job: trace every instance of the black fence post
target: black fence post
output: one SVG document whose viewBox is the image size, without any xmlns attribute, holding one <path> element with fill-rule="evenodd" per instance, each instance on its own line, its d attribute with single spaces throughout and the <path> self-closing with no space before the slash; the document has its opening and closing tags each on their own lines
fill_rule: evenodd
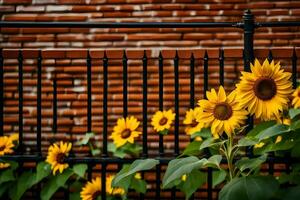
<svg viewBox="0 0 300 200">
<path fill-rule="evenodd" d="M 244 31 L 244 49 L 243 53 L 244 65 L 244 70 L 246 71 L 250 71 L 250 63 L 254 61 L 253 39 L 253 38 L 255 27 L 255 22 L 254 17 L 250 10 L 246 10 L 244 13 L 243 17 L 243 21 L 244 27 L 243 25 Z M 246 132 L 249 132 L 253 127 L 253 117 L 249 116 L 247 121 L 247 125 Z M 246 152 L 247 156 L 251 157 L 252 155 L 252 147 L 248 148 L 247 147 Z"/>
<path fill-rule="evenodd" d="M 254 58 L 253 41 L 253 36 L 255 28 L 255 24 L 254 17 L 250 10 L 246 10 L 244 13 L 243 17 L 244 27 L 244 70 L 246 71 L 250 71 L 250 62 L 253 62 Z"/>
</svg>

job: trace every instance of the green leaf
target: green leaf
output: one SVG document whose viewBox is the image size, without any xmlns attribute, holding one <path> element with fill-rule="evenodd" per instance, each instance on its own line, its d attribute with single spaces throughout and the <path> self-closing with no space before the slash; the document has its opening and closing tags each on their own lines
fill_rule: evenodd
<svg viewBox="0 0 300 200">
<path fill-rule="evenodd" d="M 52 176 L 49 180 L 44 186 L 41 191 L 41 200 L 49 200 L 53 195 L 59 188 L 64 186 L 67 180 L 73 175 L 73 171 L 71 169 L 67 169 L 61 174 L 59 174 L 55 176 Z"/>
<path fill-rule="evenodd" d="M 189 199 L 193 193 L 205 183 L 207 179 L 205 173 L 201 172 L 198 170 L 193 170 L 187 177 L 186 181 L 183 182 L 178 186 L 181 191 L 185 193 L 186 199 Z"/>
<path fill-rule="evenodd" d="M 202 128 L 201 131 L 197 132 L 196 132 L 190 136 L 192 137 L 190 138 L 196 138 L 194 137 L 200 136 L 202 138 L 208 138 L 212 137 L 212 134 L 210 128 Z"/>
<path fill-rule="evenodd" d="M 17 181 L 14 185 L 14 187 L 10 188 L 9 193 L 10 198 L 13 200 L 19 200 L 23 195 L 26 191 L 27 190 L 32 187 L 35 183 L 36 179 L 36 174 L 35 174 L 30 171 L 26 171 L 22 173 L 20 177 L 18 177 Z"/>
<path fill-rule="evenodd" d="M 14 181 L 15 179 L 14 170 L 15 169 L 11 167 L 2 171 L 0 171 L 0 184 L 11 181 Z"/>
<path fill-rule="evenodd" d="M 256 138 L 258 138 L 260 142 L 261 141 L 268 138 L 278 135 L 291 131 L 288 128 L 288 126 L 281 124 L 277 124 L 275 125 L 270 127 L 265 129 L 266 130 L 261 131 L 257 136 L 256 134 Z"/>
<path fill-rule="evenodd" d="M 126 177 L 125 177 L 118 181 L 119 182 L 115 185 L 113 185 L 114 184 L 114 180 L 113 179 L 112 184 L 113 186 L 114 187 L 120 187 L 124 189 L 126 191 L 127 191 L 131 183 L 132 178 L 133 180 L 134 174 L 131 175 Z M 114 179 L 118 176 L 118 174 L 123 174 L 128 173 L 130 166 L 129 164 L 124 164 L 126 165 L 123 165 L 122 169 L 118 172 Z"/>
<path fill-rule="evenodd" d="M 243 158 L 239 160 L 235 163 L 236 167 L 242 172 L 247 169 L 251 170 L 251 171 L 256 169 L 257 168 L 266 161 L 267 157 L 267 155 L 265 154 L 257 158 Z"/>
<path fill-rule="evenodd" d="M 221 168 L 219 166 L 219 165 L 222 159 L 222 156 L 220 155 L 215 155 L 211 156 L 205 163 L 204 161 L 204 166 L 207 167 Z"/>
<path fill-rule="evenodd" d="M 279 187 L 279 185 L 275 178 L 271 176 L 246 176 L 239 178 L 235 178 L 223 187 L 219 194 L 219 200 L 266 200 L 270 199 Z"/>
<path fill-rule="evenodd" d="M 204 149 L 204 148 L 216 146 L 220 146 L 226 142 L 228 140 L 222 140 L 222 141 L 214 139 L 215 138 L 209 138 L 205 140 L 204 140 L 200 146 L 200 150 Z"/>
<path fill-rule="evenodd" d="M 298 144 L 297 142 L 291 150 L 291 156 L 294 157 L 300 157 L 300 142 L 298 142 Z"/>
<path fill-rule="evenodd" d="M 0 184 L 0 197 L 4 197 L 3 196 L 9 189 L 13 184 L 13 182 L 8 182 L 10 183 L 6 183 Z"/>
<path fill-rule="evenodd" d="M 200 148 L 201 143 L 202 145 L 202 141 L 194 141 L 190 143 L 189 144 L 184 150 L 181 156 L 185 155 L 189 156 L 194 155 L 199 155 L 201 151 L 199 150 Z"/>
<path fill-rule="evenodd" d="M 74 200 L 82 200 L 80 196 L 80 192 L 70 192 L 69 195 L 70 193 L 69 199 Z"/>
<path fill-rule="evenodd" d="M 290 109 L 289 111 L 289 115 L 291 119 L 292 119 L 299 115 L 300 113 L 300 109 Z"/>
<path fill-rule="evenodd" d="M 88 167 L 87 164 L 77 164 L 73 166 L 73 172 L 77 175 L 82 178 L 84 178 L 85 173 Z"/>
<path fill-rule="evenodd" d="M 133 178 L 130 185 L 130 188 L 134 189 L 136 192 L 145 194 L 147 189 L 147 184 L 145 180 L 141 180 L 134 178 Z"/>
<path fill-rule="evenodd" d="M 300 199 L 300 187 L 299 185 L 294 187 L 288 188 L 286 191 L 286 195 L 281 199 L 286 200 L 293 200 Z"/>
<path fill-rule="evenodd" d="M 219 170 L 217 171 L 213 171 L 213 177 L 212 184 L 213 182 L 212 186 L 214 187 L 221 183 L 226 179 L 227 173 L 225 170 Z"/>
<path fill-rule="evenodd" d="M 247 133 L 247 137 L 253 137 L 257 136 L 260 132 L 270 127 L 275 125 L 276 123 L 276 121 L 265 121 L 267 122 L 262 122 L 255 126 L 252 130 Z"/>
<path fill-rule="evenodd" d="M 260 142 L 259 141 L 257 138 L 251 137 L 246 136 L 246 137 L 241 138 L 238 142 L 238 145 L 236 145 L 240 147 L 247 146 L 251 146 L 256 144 Z"/>
<path fill-rule="evenodd" d="M 88 141 L 95 136 L 95 134 L 91 132 L 92 133 L 86 133 L 84 137 L 80 140 L 77 142 L 75 143 L 80 146 L 86 145 L 90 142 Z"/>
<path fill-rule="evenodd" d="M 112 186 L 114 187 L 118 187 L 120 182 L 122 182 L 122 180 L 134 175 L 134 174 L 138 172 L 147 170 L 151 169 L 158 164 L 159 164 L 159 161 L 154 159 L 138 159 L 140 160 L 135 160 L 128 168 L 127 170 L 120 171 L 115 177 L 112 182 Z"/>
<path fill-rule="evenodd" d="M 38 162 L 36 176 L 35 184 L 39 182 L 46 177 L 49 176 L 50 172 L 51 174 L 51 167 L 48 163 L 44 162 L 40 162 L 39 164 Z"/>
<path fill-rule="evenodd" d="M 196 157 L 194 156 L 190 156 L 190 157 L 175 159 L 171 161 L 170 161 L 165 174 L 162 182 L 163 184 L 163 188 L 169 188 L 173 186 L 175 186 L 171 183 L 177 179 L 180 179 L 184 174 L 188 175 L 189 173 L 195 169 L 198 169 L 202 167 L 207 161 L 206 157 L 200 160 Z"/>
<path fill-rule="evenodd" d="M 169 131 L 168 129 L 165 129 L 162 131 L 157 132 L 162 135 L 167 135 Z"/>
<path fill-rule="evenodd" d="M 300 120 L 295 120 L 297 121 L 293 121 L 290 126 L 290 129 L 294 131 L 300 128 Z"/>
</svg>

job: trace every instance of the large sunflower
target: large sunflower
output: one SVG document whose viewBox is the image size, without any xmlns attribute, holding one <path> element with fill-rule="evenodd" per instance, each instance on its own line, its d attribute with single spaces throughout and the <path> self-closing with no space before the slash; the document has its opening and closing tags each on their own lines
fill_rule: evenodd
<svg viewBox="0 0 300 200">
<path fill-rule="evenodd" d="M 46 162 L 50 164 L 53 172 L 53 175 L 55 175 L 56 171 L 58 171 L 62 174 L 63 170 L 69 167 L 68 163 L 65 163 L 65 159 L 68 155 L 70 150 L 71 150 L 72 144 L 67 142 L 65 143 L 61 141 L 59 144 L 54 144 L 49 147 Z"/>
<path fill-rule="evenodd" d="M 4 156 L 2 155 L 13 153 L 13 149 L 14 145 L 12 141 L 11 139 L 10 141 L 10 138 L 6 136 L 1 136 L 0 139 L 0 156 Z"/>
<path fill-rule="evenodd" d="M 300 108 L 300 87 L 299 87 L 293 92 L 292 96 L 293 96 L 292 104 L 294 107 L 295 108 Z"/>
<path fill-rule="evenodd" d="M 111 184 L 112 184 L 112 179 L 113 181 L 114 177 L 115 176 L 111 175 L 107 177 L 106 180 L 106 191 L 109 195 L 116 196 L 121 196 L 125 194 L 125 190 L 122 188 L 118 188 L 120 187 L 113 188 Z"/>
<path fill-rule="evenodd" d="M 234 133 L 234 129 L 239 128 L 244 121 L 247 117 L 247 112 L 241 107 L 236 99 L 236 91 L 231 92 L 227 97 L 224 89 L 221 85 L 217 93 L 213 88 L 210 92 L 208 91 L 206 92 L 208 100 L 199 100 L 198 105 L 203 109 L 203 113 L 200 115 L 199 120 L 211 127 L 211 131 L 214 137 L 214 138 L 218 138 L 224 131 L 229 137 Z"/>
<path fill-rule="evenodd" d="M 200 121 L 200 117 L 202 113 L 202 109 L 199 107 L 195 107 L 197 108 L 191 109 L 188 111 L 186 113 L 185 120 L 184 118 L 183 124 L 187 125 L 187 127 L 185 129 L 186 134 L 191 135 L 199 131 L 204 127 L 204 123 Z"/>
<path fill-rule="evenodd" d="M 152 119 L 151 124 L 153 127 L 155 131 L 159 132 L 163 131 L 167 129 L 168 131 L 171 127 L 171 123 L 172 124 L 175 118 L 175 112 L 174 114 L 170 108 L 169 110 L 165 111 L 158 111 L 153 115 Z"/>
<path fill-rule="evenodd" d="M 142 133 L 136 130 L 138 127 L 140 122 L 134 117 L 132 115 L 131 117 L 127 117 L 126 120 L 123 118 L 118 119 L 117 124 L 118 125 L 114 126 L 112 135 L 111 136 L 112 139 L 117 148 L 122 146 L 126 144 L 128 142 L 133 144 L 134 143 L 134 139 L 140 135 Z"/>
<path fill-rule="evenodd" d="M 239 84 L 237 84 L 238 99 L 243 107 L 247 108 L 250 114 L 254 114 L 256 118 L 260 118 L 264 120 L 271 120 L 279 117 L 279 112 L 288 106 L 289 96 L 292 91 L 292 84 L 290 80 L 291 74 L 292 73 L 286 72 L 281 68 L 280 63 L 274 64 L 273 60 L 270 64 L 266 58 L 262 66 L 256 58 L 254 63 L 254 67 L 251 63 L 251 72 L 242 72 L 241 80 Z"/>
<path fill-rule="evenodd" d="M 101 181 L 100 177 L 97 177 L 92 180 L 86 183 L 84 187 L 82 189 L 80 193 L 80 196 L 82 200 L 95 200 L 99 197 L 101 196 Z"/>
</svg>

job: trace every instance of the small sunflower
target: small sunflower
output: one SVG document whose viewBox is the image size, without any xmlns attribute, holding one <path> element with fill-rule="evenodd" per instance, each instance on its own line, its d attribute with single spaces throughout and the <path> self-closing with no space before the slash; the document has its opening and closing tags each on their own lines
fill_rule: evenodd
<svg viewBox="0 0 300 200">
<path fill-rule="evenodd" d="M 173 113 L 171 109 L 169 110 L 165 111 L 158 111 L 153 115 L 152 119 L 151 124 L 154 128 L 155 131 L 159 132 L 163 131 L 168 130 L 171 128 L 171 124 L 172 124 L 175 118 L 175 113 Z"/>
<path fill-rule="evenodd" d="M 183 124 L 187 125 L 187 127 L 185 129 L 186 134 L 191 135 L 199 131 L 204 127 L 204 122 L 203 124 L 200 120 L 200 117 L 202 113 L 202 109 L 199 107 L 195 107 L 197 108 L 191 109 L 188 111 L 186 113 L 185 120 L 184 118 Z"/>
<path fill-rule="evenodd" d="M 118 188 L 120 187 L 113 188 L 111 184 L 112 184 L 112 179 L 113 181 L 114 177 L 112 174 L 110 177 L 109 175 L 106 179 L 106 190 L 107 194 L 114 196 L 123 196 L 125 194 L 125 190 L 122 188 Z"/>
<path fill-rule="evenodd" d="M 266 144 L 264 142 L 260 142 L 260 143 L 254 145 L 254 147 L 255 149 L 260 148 L 261 148 Z"/>
<path fill-rule="evenodd" d="M 300 108 L 300 87 L 299 87 L 293 92 L 292 96 L 293 96 L 292 104 L 294 107 L 295 108 Z"/>
<path fill-rule="evenodd" d="M 138 127 L 140 122 L 134 117 L 132 116 L 130 117 L 125 118 L 127 119 L 122 118 L 118 119 L 117 124 L 118 125 L 114 126 L 112 135 L 111 136 L 112 139 L 117 148 L 118 148 L 124 145 L 128 142 L 133 144 L 135 139 L 136 138 L 142 133 L 136 130 Z"/>
<path fill-rule="evenodd" d="M 99 197 L 101 196 L 101 188 L 102 186 L 100 177 L 97 177 L 92 180 L 86 183 L 84 187 L 82 189 L 80 193 L 80 196 L 82 200 L 95 200 Z"/>
<path fill-rule="evenodd" d="M 54 144 L 49 147 L 46 162 L 50 164 L 53 172 L 53 175 L 55 175 L 56 171 L 58 171 L 62 174 L 63 170 L 69 167 L 68 163 L 65 163 L 64 159 L 68 156 L 70 149 L 71 151 L 72 144 L 67 142 L 65 143 L 61 141 L 59 144 Z"/>
<path fill-rule="evenodd" d="M 10 164 L 8 163 L 0 162 L 0 170 L 3 169 L 9 168 L 10 166 Z"/>
<path fill-rule="evenodd" d="M 227 97 L 224 89 L 221 85 L 217 93 L 213 88 L 211 92 L 207 91 L 207 96 L 208 100 L 201 100 L 197 103 L 203 110 L 199 120 L 211 127 L 211 131 L 214 137 L 214 138 L 218 138 L 224 131 L 229 137 L 233 134 L 235 129 L 240 127 L 240 126 L 244 121 L 247 117 L 247 112 L 239 104 L 236 99 L 236 91 L 231 92 Z"/>
<path fill-rule="evenodd" d="M 262 66 L 256 58 L 253 66 L 251 63 L 251 72 L 242 72 L 241 81 L 237 85 L 237 91 L 239 100 L 242 106 L 247 108 L 250 114 L 255 115 L 256 118 L 260 118 L 263 120 L 273 120 L 279 116 L 279 112 L 288 106 L 289 96 L 292 92 L 292 82 L 290 81 L 291 73 L 285 72 L 281 68 L 280 63 L 274 64 L 273 60 L 270 64 L 266 58 Z"/>
<path fill-rule="evenodd" d="M 14 145 L 10 139 L 9 137 L 5 136 L 1 136 L 0 139 L 0 156 L 4 156 L 2 155 L 13 153 L 13 149 Z"/>
</svg>

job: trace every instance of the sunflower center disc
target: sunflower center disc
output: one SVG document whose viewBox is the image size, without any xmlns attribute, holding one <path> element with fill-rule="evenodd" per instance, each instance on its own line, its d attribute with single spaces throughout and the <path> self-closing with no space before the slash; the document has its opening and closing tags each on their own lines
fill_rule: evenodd
<svg viewBox="0 0 300 200">
<path fill-rule="evenodd" d="M 190 125 L 191 127 L 195 127 L 199 124 L 198 123 L 194 118 L 192 122 Z"/>
<path fill-rule="evenodd" d="M 161 118 L 163 119 L 160 119 L 159 123 L 161 126 L 165 125 L 168 121 L 169 120 L 165 117 Z"/>
<path fill-rule="evenodd" d="M 300 90 L 297 95 L 298 95 L 299 98 L 300 96 Z"/>
<path fill-rule="evenodd" d="M 121 133 L 121 137 L 124 139 L 128 138 L 131 134 L 131 130 L 130 129 L 126 129 Z"/>
<path fill-rule="evenodd" d="M 101 192 L 100 191 L 96 191 L 92 196 L 92 200 L 97 200 L 97 199 L 101 194 Z"/>
<path fill-rule="evenodd" d="M 253 88 L 256 96 L 260 99 L 265 100 L 269 100 L 273 98 L 275 96 L 277 88 L 275 83 L 273 79 L 265 77 L 264 77 L 257 79 L 254 84 Z"/>
<path fill-rule="evenodd" d="M 65 157 L 66 157 L 65 154 L 61 153 L 59 153 L 56 158 L 58 163 L 60 164 L 64 163 Z"/>
<path fill-rule="evenodd" d="M 5 148 L 5 146 L 0 146 L 0 151 L 3 151 Z"/>
<path fill-rule="evenodd" d="M 213 114 L 214 112 L 214 117 L 217 119 L 222 120 L 226 120 L 230 118 L 232 114 L 232 109 L 230 105 L 226 103 L 222 102 L 224 103 L 220 103 L 215 106 L 214 110 Z"/>
</svg>

